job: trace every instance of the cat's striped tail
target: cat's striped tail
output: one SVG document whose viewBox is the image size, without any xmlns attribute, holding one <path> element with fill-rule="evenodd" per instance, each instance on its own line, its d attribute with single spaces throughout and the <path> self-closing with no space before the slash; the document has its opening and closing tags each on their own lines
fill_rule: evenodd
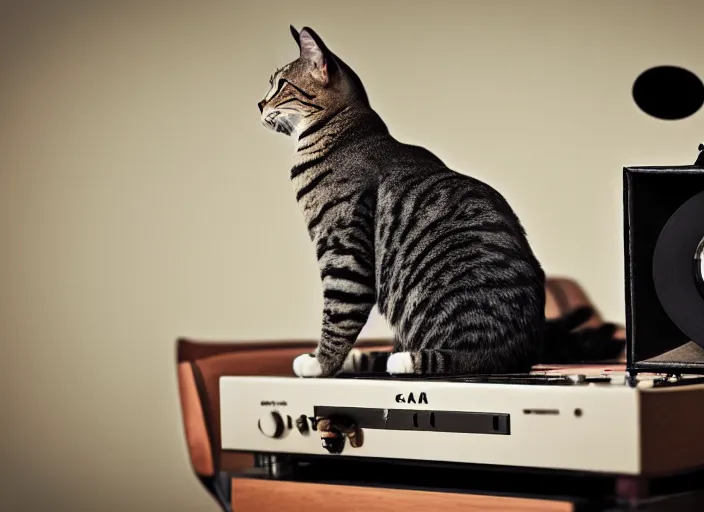
<svg viewBox="0 0 704 512">
<path fill-rule="evenodd" d="M 473 374 L 528 373 L 531 368 L 530 362 L 510 364 L 502 368 L 498 368 L 496 358 L 480 352 L 469 352 L 437 349 L 414 352 L 363 352 L 354 348 L 346 360 L 343 372 L 349 372 L 434 375 L 453 374 Z M 597 327 L 582 327 L 593 316 L 594 310 L 590 307 L 581 307 L 559 318 L 546 320 L 543 342 L 543 347 L 538 363 L 545 364 L 567 364 L 599 362 L 613 360 L 621 355 L 626 341 L 614 338 L 617 328 L 616 324 L 607 323 Z"/>
</svg>

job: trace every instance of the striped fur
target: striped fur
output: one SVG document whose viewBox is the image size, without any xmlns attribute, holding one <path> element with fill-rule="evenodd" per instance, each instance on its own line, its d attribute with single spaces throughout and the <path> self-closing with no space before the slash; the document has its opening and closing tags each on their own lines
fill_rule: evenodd
<svg viewBox="0 0 704 512">
<path fill-rule="evenodd" d="M 356 74 L 327 48 L 316 33 L 307 27 L 299 33 L 290 27 L 301 52 L 299 58 L 273 74 L 270 91 L 259 105 L 265 127 L 292 136 L 296 148 L 290 179 L 319 261 L 324 301 L 321 337 L 315 353 L 298 358 L 293 366 L 300 376 L 331 376 L 342 370 L 379 370 L 391 362 L 385 353 L 362 357 L 350 351 L 375 304 L 392 329 L 395 339 L 396 362 L 411 361 L 404 370 L 421 374 L 522 372 L 538 361 L 545 325 L 545 277 L 518 219 L 505 199 L 489 185 L 449 169 L 428 150 L 396 141 L 370 104 L 363 86 Z"/>
</svg>

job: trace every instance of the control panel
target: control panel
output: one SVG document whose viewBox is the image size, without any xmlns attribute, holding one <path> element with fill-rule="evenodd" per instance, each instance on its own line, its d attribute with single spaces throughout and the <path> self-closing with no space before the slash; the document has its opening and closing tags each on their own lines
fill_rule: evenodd
<svg viewBox="0 0 704 512">
<path fill-rule="evenodd" d="M 325 417 L 342 416 L 351 418 L 359 428 L 368 429 L 399 430 L 410 430 L 436 432 L 446 432 L 470 434 L 481 434 L 510 435 L 510 414 L 475 412 L 443 411 L 405 409 L 393 409 L 346 407 L 314 406 L 315 417 Z"/>
<path fill-rule="evenodd" d="M 264 436 L 274 439 L 282 438 L 287 431 L 295 430 L 304 436 L 318 429 L 318 423 L 321 419 L 338 418 L 346 418 L 348 422 L 362 429 L 394 430 L 403 431 L 412 430 L 433 432 L 446 432 L 470 434 L 510 435 L 510 414 L 472 412 L 438 411 L 403 409 L 390 409 L 350 407 L 314 406 L 314 416 L 299 415 L 295 418 L 288 414 L 284 414 L 276 410 L 265 410 L 258 421 L 258 429 Z"/>
</svg>

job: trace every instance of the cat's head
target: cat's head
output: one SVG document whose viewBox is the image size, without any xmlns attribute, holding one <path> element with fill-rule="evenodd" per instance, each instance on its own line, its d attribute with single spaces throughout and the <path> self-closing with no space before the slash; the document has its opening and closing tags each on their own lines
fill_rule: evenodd
<svg viewBox="0 0 704 512">
<path fill-rule="evenodd" d="M 356 104 L 368 105 L 368 101 L 363 85 L 355 73 L 341 60 L 328 49 L 322 40 L 312 29 L 305 27 L 299 32 L 291 25 L 291 33 L 299 48 L 299 58 L 275 71 L 270 80 L 270 88 L 264 99 L 258 103 L 263 124 L 272 130 L 296 137 L 308 127 L 316 124 L 323 123 L 346 107 Z"/>
</svg>

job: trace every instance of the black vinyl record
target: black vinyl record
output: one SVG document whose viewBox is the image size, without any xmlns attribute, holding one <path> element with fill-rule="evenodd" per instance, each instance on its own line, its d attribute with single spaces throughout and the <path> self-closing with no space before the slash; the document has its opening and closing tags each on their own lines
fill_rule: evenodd
<svg viewBox="0 0 704 512">
<path fill-rule="evenodd" d="M 653 256 L 653 278 L 657 295 L 668 316 L 686 336 L 704 348 L 704 278 L 701 265 L 703 256 L 700 251 L 704 248 L 704 192 L 700 192 L 682 204 L 667 222 L 658 239 Z"/>
</svg>

